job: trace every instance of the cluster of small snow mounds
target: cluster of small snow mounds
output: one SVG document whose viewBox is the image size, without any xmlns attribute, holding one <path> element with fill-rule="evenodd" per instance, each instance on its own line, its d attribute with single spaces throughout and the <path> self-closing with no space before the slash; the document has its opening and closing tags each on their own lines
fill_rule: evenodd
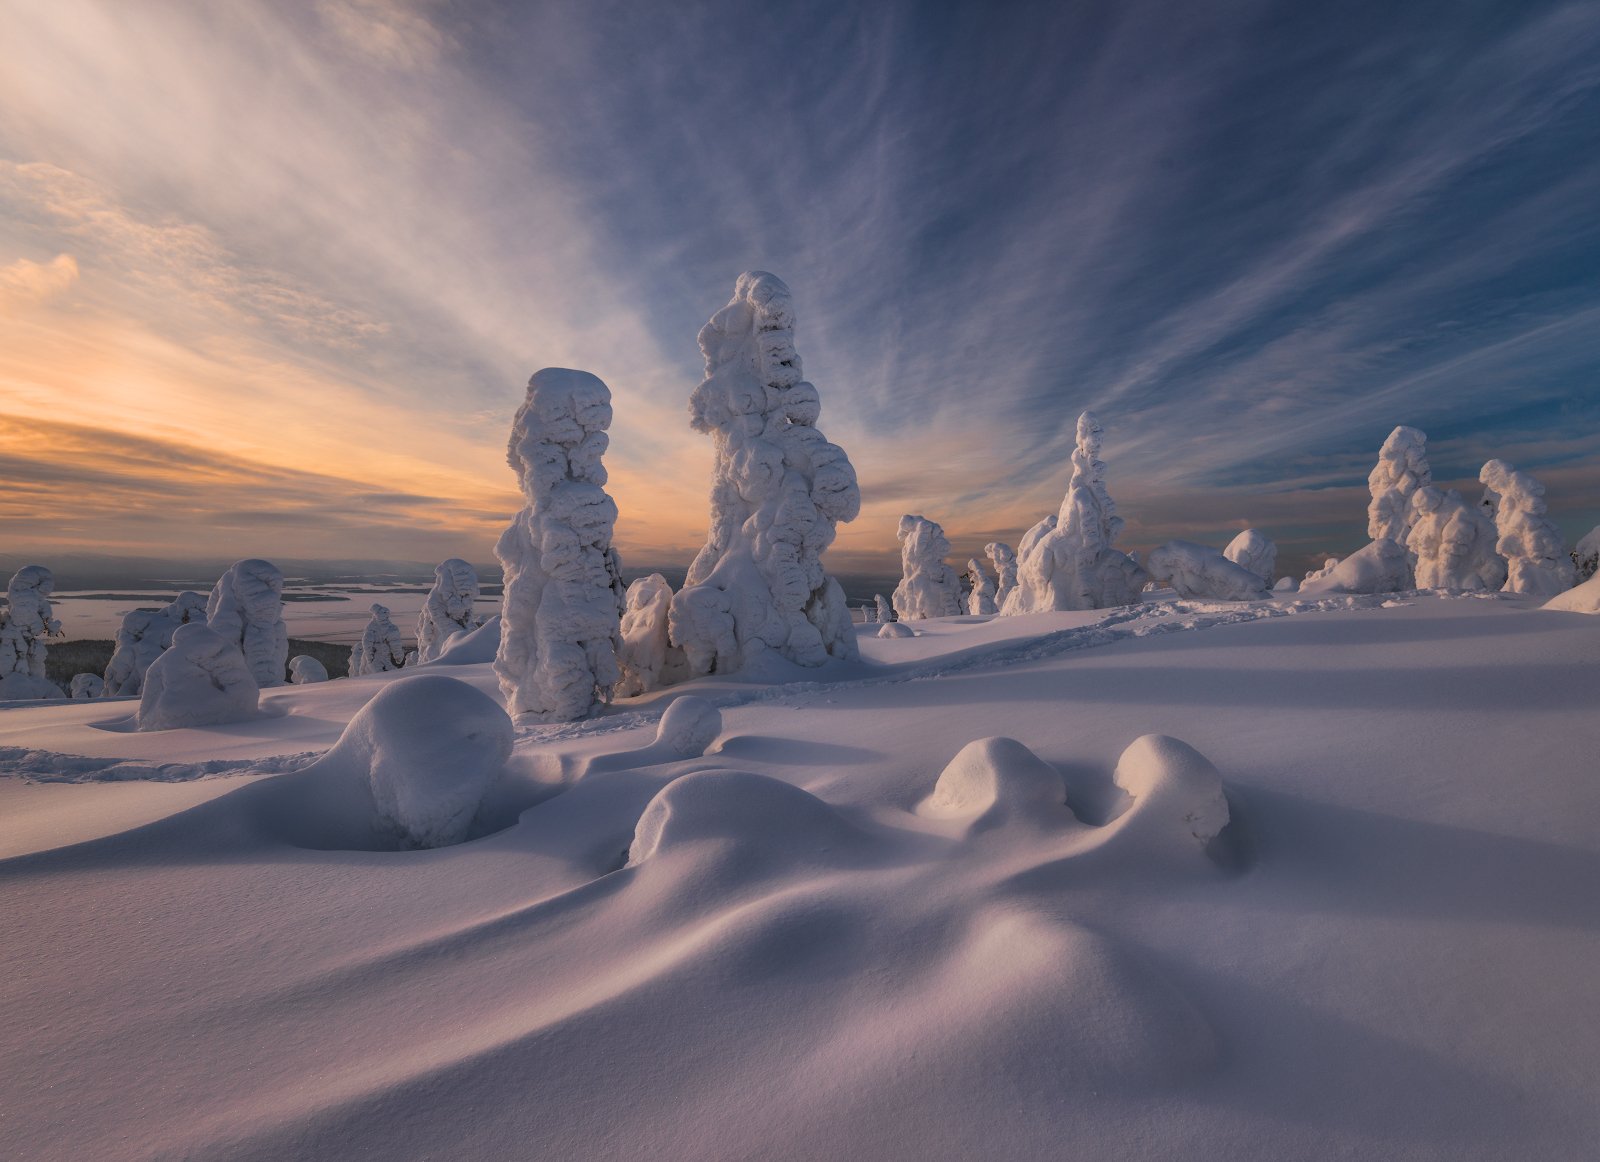
<svg viewBox="0 0 1600 1162">
<path fill-rule="evenodd" d="M 966 574 L 970 586 L 967 601 L 967 613 L 974 615 L 990 615 L 997 612 L 996 599 L 996 585 L 976 559 L 969 559 Z"/>
<path fill-rule="evenodd" d="M 1267 594 L 1267 583 L 1263 576 L 1235 562 L 1214 548 L 1185 541 L 1170 541 L 1151 551 L 1146 561 L 1146 568 L 1150 576 L 1169 585 L 1181 597 L 1242 601 L 1264 598 Z"/>
<path fill-rule="evenodd" d="M 115 650 L 104 674 L 104 689 L 107 696 L 137 696 L 142 692 L 144 677 L 150 666 L 171 645 L 176 629 L 185 624 L 207 622 L 207 599 L 195 591 L 183 591 L 172 602 L 159 610 L 133 610 L 125 614 L 115 640 Z"/>
<path fill-rule="evenodd" d="M 951 546 L 940 525 L 919 515 L 906 514 L 900 518 L 897 535 L 901 548 L 902 578 L 893 593 L 893 608 L 898 620 L 905 621 L 956 615 L 961 612 L 959 579 L 957 573 L 945 560 Z"/>
<path fill-rule="evenodd" d="M 635 579 L 626 590 L 620 625 L 620 641 L 617 657 L 621 677 L 614 692 L 620 697 L 635 696 L 685 679 L 688 675 L 687 660 L 681 648 L 673 645 L 670 639 L 670 610 L 673 594 L 665 577 L 658 573 Z"/>
<path fill-rule="evenodd" d="M 256 716 L 260 687 L 242 650 L 233 639 L 197 622 L 177 627 L 170 647 L 152 663 L 146 672 L 136 722 L 140 732 L 235 723 Z"/>
<path fill-rule="evenodd" d="M 406 652 L 401 632 L 390 616 L 389 607 L 374 602 L 369 608 L 370 618 L 360 641 L 351 649 L 348 666 L 349 676 L 354 677 L 401 669 L 406 659 Z"/>
<path fill-rule="evenodd" d="M 1131 557 L 1113 547 L 1123 524 L 1105 486 L 1105 465 L 1099 458 L 1104 431 L 1092 414 L 1085 412 L 1078 419 L 1071 480 L 1058 514 L 1046 517 L 1028 531 L 1018 548 L 1017 582 L 1001 609 L 1004 614 L 1018 614 L 1055 610 L 1089 610 L 1135 603 L 1149 575 Z"/>
<path fill-rule="evenodd" d="M 469 632 L 482 624 L 483 617 L 475 610 L 480 591 L 477 572 L 470 563 L 460 558 L 450 558 L 436 566 L 434 581 L 417 622 L 417 656 L 419 662 L 429 662 L 438 657 L 450 637 L 458 633 Z"/>
<path fill-rule="evenodd" d="M 739 276 L 731 301 L 714 315 L 698 335 L 707 376 L 690 397 L 692 428 L 712 436 L 715 454 L 708 537 L 670 608 L 671 639 L 683 649 L 692 675 L 734 672 L 770 651 L 791 662 L 808 666 L 858 656 L 844 591 L 822 568 L 821 553 L 833 542 L 837 523 L 854 520 L 861 503 L 855 473 L 846 455 L 815 427 L 821 409 L 817 389 L 805 380 L 794 342 L 795 314 L 790 289 L 772 274 L 756 271 Z"/>
<path fill-rule="evenodd" d="M 245 559 L 233 564 L 215 584 L 207 600 L 206 621 L 210 629 L 238 645 L 258 686 L 269 687 L 285 684 L 288 652 L 288 638 L 282 610 L 283 574 L 274 564 L 260 559 Z"/>
<path fill-rule="evenodd" d="M 1508 577 L 1504 587 L 1510 593 L 1552 597 L 1574 586 L 1577 572 L 1557 528 L 1547 517 L 1543 485 L 1532 476 L 1497 458 L 1485 463 L 1479 476 L 1486 489 L 1483 504 L 1493 517 L 1498 534 L 1496 549 L 1508 564 Z"/>
<path fill-rule="evenodd" d="M 1260 577 L 1267 586 L 1273 586 L 1276 579 L 1277 548 L 1274 542 L 1263 533 L 1253 528 L 1248 528 L 1239 533 L 1223 551 L 1224 556 L 1230 561 Z"/>
<path fill-rule="evenodd" d="M 1481 507 L 1467 503 L 1457 491 L 1422 486 L 1411 495 L 1412 523 L 1406 544 L 1415 562 L 1414 571 L 1416 587 L 1476 591 L 1498 591 L 1507 583 L 1507 563 L 1496 551 L 1496 529 Z"/>
<path fill-rule="evenodd" d="M 18 570 L 7 585 L 7 608 L 0 612 L 0 700 L 59 699 L 64 693 L 46 677 L 47 637 L 61 631 L 60 622 L 54 618 L 50 596 L 54 587 L 54 574 L 45 566 L 31 565 Z"/>
<path fill-rule="evenodd" d="M 619 561 L 611 543 L 618 509 L 604 489 L 607 477 L 603 461 L 612 414 L 610 389 L 597 377 L 581 370 L 545 368 L 530 379 L 525 400 L 515 416 L 507 455 L 527 503 L 498 540 L 495 550 L 504 572 L 501 636 L 494 666 L 509 710 L 537 722 L 571 721 L 587 716 L 611 696 L 620 676 L 616 656 L 623 594 Z"/>
</svg>

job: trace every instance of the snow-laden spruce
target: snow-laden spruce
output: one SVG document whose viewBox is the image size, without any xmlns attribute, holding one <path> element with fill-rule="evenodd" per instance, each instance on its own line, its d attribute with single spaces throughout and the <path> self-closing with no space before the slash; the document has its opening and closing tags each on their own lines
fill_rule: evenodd
<svg viewBox="0 0 1600 1162">
<path fill-rule="evenodd" d="M 693 675 L 737 671 L 769 652 L 806 667 L 858 656 L 849 610 L 842 588 L 822 569 L 821 554 L 833 542 L 837 524 L 855 519 L 861 506 L 855 472 L 844 452 L 815 428 L 821 406 L 816 388 L 804 379 L 794 340 L 795 313 L 789 288 L 772 274 L 757 271 L 740 275 L 732 298 L 698 334 L 707 377 L 690 396 L 691 426 L 713 438 L 714 456 L 709 533 L 669 611 L 672 641 L 684 649 Z"/>
<path fill-rule="evenodd" d="M 626 591 L 620 629 L 620 644 L 617 656 L 621 677 L 614 691 L 618 697 L 631 697 L 680 681 L 688 676 L 687 662 L 682 650 L 671 644 L 669 633 L 669 613 L 673 592 L 665 577 L 658 573 L 635 579 Z"/>
<path fill-rule="evenodd" d="M 429 662 L 437 657 L 452 634 L 471 631 L 482 624 L 483 618 L 475 609 L 480 590 L 476 571 L 470 563 L 460 558 L 449 558 L 435 567 L 435 579 L 418 618 L 417 629 L 417 658 L 419 662 Z"/>
<path fill-rule="evenodd" d="M 243 652 L 233 639 L 197 622 L 177 627 L 170 648 L 161 654 L 146 671 L 136 722 L 138 731 L 150 731 L 233 723 L 247 720 L 256 716 L 260 689 Z"/>
<path fill-rule="evenodd" d="M 1248 528 L 1239 533 L 1223 551 L 1224 557 L 1262 578 L 1266 585 L 1273 586 L 1276 580 L 1277 547 L 1274 542 L 1263 533 L 1253 528 Z"/>
<path fill-rule="evenodd" d="M 1413 518 L 1406 546 L 1414 560 L 1415 585 L 1420 588 L 1484 591 L 1500 591 L 1507 579 L 1507 562 L 1495 550 L 1497 531 L 1480 506 L 1466 502 L 1456 490 L 1443 491 L 1432 486 L 1423 486 L 1412 495 Z"/>
<path fill-rule="evenodd" d="M 1578 540 L 1571 554 L 1578 582 L 1586 582 L 1600 571 L 1600 526 L 1597 526 Z"/>
<path fill-rule="evenodd" d="M 185 624 L 206 622 L 207 597 L 193 591 L 182 591 L 170 604 L 157 610 L 133 610 L 125 614 L 115 638 L 115 649 L 105 671 L 106 695 L 137 696 L 142 692 L 144 676 L 151 664 L 168 648 L 178 627 Z"/>
<path fill-rule="evenodd" d="M 997 612 L 995 583 L 988 575 L 976 559 L 969 559 L 966 574 L 970 588 L 967 599 L 967 613 L 974 615 L 982 615 L 993 614 Z"/>
<path fill-rule="evenodd" d="M 1269 590 L 1262 576 L 1226 557 L 1223 552 L 1209 546 L 1174 539 L 1150 551 L 1145 567 L 1153 579 L 1168 584 L 1181 598 L 1203 598 L 1240 601 L 1264 598 Z"/>
<path fill-rule="evenodd" d="M 1117 515 L 1105 483 L 1106 466 L 1099 458 L 1104 431 L 1091 413 L 1085 412 L 1078 418 L 1070 482 L 1058 514 L 1047 516 L 1029 530 L 1018 547 L 1017 582 L 1000 611 L 1006 614 L 1107 608 L 1136 602 L 1149 576 L 1133 558 L 1113 547 L 1124 522 Z"/>
<path fill-rule="evenodd" d="M 288 638 L 282 610 L 283 574 L 274 564 L 261 559 L 246 559 L 235 563 L 216 583 L 207 600 L 206 621 L 211 630 L 238 644 L 258 685 L 265 688 L 285 684 L 288 652 Z"/>
<path fill-rule="evenodd" d="M 959 574 L 944 560 L 951 547 L 940 525 L 919 515 L 906 514 L 901 517 L 897 531 L 902 557 L 902 579 L 894 591 L 892 601 L 897 620 L 905 621 L 957 615 L 961 612 Z"/>
<path fill-rule="evenodd" d="M 876 621 L 880 623 L 889 623 L 895 621 L 896 617 L 891 603 L 883 594 L 874 594 L 874 605 L 876 616 Z"/>
<path fill-rule="evenodd" d="M 46 566 L 30 565 L 16 571 L 7 587 L 7 607 L 0 611 L 0 700 L 58 699 L 64 697 L 63 691 L 46 677 L 47 637 L 61 631 L 61 624 L 54 616 L 50 598 L 54 585 L 53 573 Z"/>
<path fill-rule="evenodd" d="M 1576 581 L 1576 570 L 1558 528 L 1547 518 L 1543 485 L 1533 477 L 1500 459 L 1492 459 L 1481 468 L 1480 481 L 1486 488 L 1483 506 L 1492 513 L 1498 535 L 1495 549 L 1507 561 L 1508 575 L 1504 591 L 1550 598 L 1573 587 Z"/>
<path fill-rule="evenodd" d="M 1017 584 L 1017 559 L 1014 550 L 1007 544 L 1000 542 L 992 542 L 985 545 L 985 553 L 992 565 L 996 578 L 996 588 L 994 599 L 997 611 L 1002 610 L 1008 597 Z"/>
<path fill-rule="evenodd" d="M 513 423 L 507 457 L 527 502 L 494 547 L 504 573 L 501 635 L 494 666 L 509 711 L 541 723 L 582 719 L 611 697 L 620 676 L 616 658 L 623 595 L 612 537 L 618 509 L 603 487 L 608 477 L 603 462 L 612 415 L 610 390 L 598 377 L 581 370 L 546 368 L 534 374 Z"/>
<path fill-rule="evenodd" d="M 1431 485 L 1431 472 L 1426 455 L 1426 436 L 1421 430 L 1402 425 L 1392 431 L 1380 449 L 1378 462 L 1369 474 L 1368 537 L 1374 541 L 1388 539 L 1405 548 L 1414 517 L 1411 498 L 1418 489 Z"/>
<path fill-rule="evenodd" d="M 288 666 L 291 684 L 302 685 L 324 682 L 330 680 L 325 666 L 317 659 L 309 655 L 298 655 L 290 659 Z"/>
<path fill-rule="evenodd" d="M 353 677 L 396 670 L 403 667 L 407 655 L 401 631 L 391 618 L 389 608 L 379 603 L 372 603 L 369 608 L 370 618 L 360 641 L 351 649 L 348 666 L 349 675 Z"/>
</svg>

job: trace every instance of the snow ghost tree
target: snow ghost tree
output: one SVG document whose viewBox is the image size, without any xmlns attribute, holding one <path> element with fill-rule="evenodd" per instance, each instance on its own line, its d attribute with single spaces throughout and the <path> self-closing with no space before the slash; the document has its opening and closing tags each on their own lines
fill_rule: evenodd
<svg viewBox="0 0 1600 1162">
<path fill-rule="evenodd" d="M 349 673 L 351 677 L 396 670 L 403 667 L 406 655 L 403 639 L 398 626 L 390 619 L 390 610 L 382 604 L 374 603 L 369 607 L 370 619 L 364 630 L 361 641 L 352 648 L 349 659 Z"/>
<path fill-rule="evenodd" d="M 62 630 L 60 622 L 53 617 L 53 608 L 50 598 L 54 585 L 53 572 L 44 566 L 30 565 L 18 570 L 7 586 L 7 607 L 0 615 L 0 679 L 16 675 L 32 680 L 8 682 L 8 697 L 21 698 L 59 697 L 61 692 L 46 678 L 47 637 Z M 36 686 L 36 692 L 26 692 Z"/>
<path fill-rule="evenodd" d="M 1545 515 L 1544 486 L 1533 477 L 1496 458 L 1483 465 L 1479 479 L 1486 487 L 1484 506 L 1492 512 L 1498 535 L 1496 550 L 1507 561 L 1508 577 L 1503 590 L 1512 593 L 1551 597 L 1570 589 L 1576 583 L 1576 571 L 1558 529 Z"/>
<path fill-rule="evenodd" d="M 1571 554 L 1575 566 L 1577 579 L 1580 583 L 1588 580 L 1600 572 L 1600 525 L 1579 539 Z"/>
<path fill-rule="evenodd" d="M 170 646 L 177 628 L 182 625 L 206 620 L 206 597 L 192 591 L 183 591 L 170 604 L 158 610 L 133 610 L 125 614 L 115 640 L 115 650 L 105 672 L 106 694 L 120 696 L 134 696 L 141 693 L 145 673 L 156 658 Z"/>
<path fill-rule="evenodd" d="M 968 559 L 967 576 L 971 589 L 968 595 L 967 612 L 973 615 L 993 614 L 997 612 L 995 597 L 996 590 L 994 582 L 990 579 L 976 559 Z"/>
<path fill-rule="evenodd" d="M 85 672 L 74 675 L 69 685 L 69 697 L 74 700 L 96 699 L 104 696 L 105 692 L 104 682 L 100 675 Z"/>
<path fill-rule="evenodd" d="M 893 607 L 898 620 L 906 621 L 960 614 L 960 587 L 957 573 L 944 559 L 951 547 L 940 525 L 919 515 L 908 514 L 901 517 L 897 532 L 902 554 L 902 579 L 892 595 Z"/>
<path fill-rule="evenodd" d="M 891 602 L 881 594 L 874 594 L 874 601 L 876 620 L 880 623 L 887 623 L 895 621 L 896 617 Z"/>
<path fill-rule="evenodd" d="M 1417 489 L 1431 484 L 1431 472 L 1426 456 L 1426 436 L 1419 429 L 1398 425 L 1390 434 L 1380 449 L 1379 460 L 1369 475 L 1370 500 L 1368 511 L 1368 537 L 1373 540 L 1388 538 L 1405 547 L 1413 519 L 1411 497 Z"/>
<path fill-rule="evenodd" d="M 713 437 L 714 459 L 709 535 L 670 608 L 671 638 L 684 650 L 693 675 L 737 671 L 770 651 L 797 665 L 818 666 L 832 658 L 854 659 L 858 654 L 848 606 L 840 585 L 823 570 L 821 555 L 834 539 L 837 523 L 855 520 L 861 504 L 855 473 L 845 453 L 815 427 L 821 408 L 816 388 L 805 380 L 794 344 L 795 315 L 789 288 L 769 272 L 747 272 L 738 278 L 732 300 L 714 315 L 698 335 L 707 377 L 690 396 L 691 427 Z"/>
<path fill-rule="evenodd" d="M 1215 548 L 1175 539 L 1150 551 L 1145 566 L 1153 579 L 1166 582 L 1183 598 L 1211 598 L 1225 600 L 1254 600 L 1267 596 L 1267 583 L 1261 575 L 1230 559 Z"/>
<path fill-rule="evenodd" d="M 308 684 L 329 681 L 329 675 L 324 665 L 311 655 L 298 655 L 290 659 L 288 666 L 291 683 L 296 684 Z"/>
<path fill-rule="evenodd" d="M 634 696 L 683 680 L 688 676 L 688 664 L 682 650 L 671 644 L 669 636 L 669 612 L 673 594 L 669 583 L 660 573 L 635 579 L 627 589 L 621 621 L 618 660 L 621 676 L 615 692 L 620 697 Z"/>
<path fill-rule="evenodd" d="M 1497 531 L 1480 506 L 1468 504 L 1456 490 L 1442 491 L 1430 485 L 1416 489 L 1411 498 L 1413 513 L 1407 547 L 1414 559 L 1415 584 L 1420 588 L 1491 591 L 1501 590 L 1507 579 L 1507 564 L 1495 550 Z"/>
<path fill-rule="evenodd" d="M 1018 548 L 1018 579 L 1001 612 L 1015 614 L 1055 610 L 1087 610 L 1136 603 L 1149 575 L 1135 560 L 1113 547 L 1123 524 L 1104 484 L 1105 464 L 1098 459 L 1104 431 L 1092 414 L 1085 412 L 1078 419 L 1071 481 L 1058 514 L 1046 517 L 1027 532 Z"/>
<path fill-rule="evenodd" d="M 540 722 L 572 721 L 587 716 L 611 696 L 620 676 L 616 656 L 620 632 L 620 578 L 611 540 L 618 509 L 603 487 L 608 477 L 602 461 L 612 417 L 610 390 L 598 377 L 581 370 L 545 368 L 530 379 L 525 400 L 515 415 L 507 455 L 527 503 L 500 537 L 495 550 L 504 572 L 501 638 L 494 665 L 509 712 Z"/>
<path fill-rule="evenodd" d="M 258 685 L 262 687 L 281 685 L 285 683 L 288 641 L 282 610 L 283 575 L 276 566 L 266 560 L 248 559 L 237 562 L 216 582 L 207 600 L 206 621 L 211 629 L 239 645 Z"/>
<path fill-rule="evenodd" d="M 473 566 L 467 561 L 452 557 L 435 568 L 435 580 L 418 619 L 417 630 L 417 658 L 419 662 L 428 662 L 437 657 L 452 634 L 474 630 L 484 621 L 474 608 L 479 595 L 479 582 Z"/>
<path fill-rule="evenodd" d="M 137 718 L 137 730 L 149 731 L 230 723 L 251 719 L 257 712 L 259 688 L 244 654 L 233 639 L 198 623 L 189 623 L 175 630 L 171 647 L 152 663 L 145 676 Z"/>
<path fill-rule="evenodd" d="M 996 577 L 996 591 L 994 597 L 997 610 L 1003 609 L 1006 599 L 1017 584 L 1017 563 L 1016 554 L 1010 546 L 1004 543 L 994 542 L 985 545 L 985 552 L 993 567 Z"/>
<path fill-rule="evenodd" d="M 1229 544 L 1223 552 L 1227 559 L 1257 575 L 1270 587 L 1275 583 L 1277 548 L 1273 541 L 1254 528 L 1242 531 Z"/>
</svg>

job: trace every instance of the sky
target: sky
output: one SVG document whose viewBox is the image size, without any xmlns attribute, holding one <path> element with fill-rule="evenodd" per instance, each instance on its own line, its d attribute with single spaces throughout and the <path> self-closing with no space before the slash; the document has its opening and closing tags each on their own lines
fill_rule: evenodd
<svg viewBox="0 0 1600 1162">
<path fill-rule="evenodd" d="M 865 505 L 828 557 L 841 570 L 892 564 L 897 517 L 911 511 L 943 523 L 962 561 L 989 539 L 1011 540 L 1061 503 L 1077 414 L 1097 413 L 1127 549 L 1181 537 L 1221 546 L 1244 526 L 1262 528 L 1294 567 L 1365 542 L 1366 473 L 1396 423 L 1426 430 L 1435 478 L 1477 496 L 1477 467 L 1496 456 L 1536 473 L 1569 540 L 1600 521 L 1600 4 L 1536 2 L 894 3 L 491 3 L 414 0 L 0 1 L 0 549 L 53 553 L 492 561 L 492 543 L 520 502 L 503 449 L 529 374 L 544 365 L 588 368 L 611 386 L 616 414 L 608 460 L 625 562 L 684 563 L 705 537 L 711 445 L 687 425 L 686 399 L 704 372 L 694 337 L 746 269 L 775 271 L 795 293 L 798 349 L 824 403 L 820 427 L 855 463 Z"/>
</svg>

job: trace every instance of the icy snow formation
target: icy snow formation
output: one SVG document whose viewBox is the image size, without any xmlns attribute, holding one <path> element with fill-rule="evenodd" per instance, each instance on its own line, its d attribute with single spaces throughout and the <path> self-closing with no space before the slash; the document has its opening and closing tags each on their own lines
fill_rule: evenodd
<svg viewBox="0 0 1600 1162">
<path fill-rule="evenodd" d="M 504 571 L 501 637 L 494 665 L 508 709 L 539 723 L 582 719 L 610 697 L 620 675 L 616 659 L 622 602 L 617 556 L 610 545 L 618 509 L 603 487 L 608 477 L 602 461 L 612 417 L 610 389 L 597 377 L 581 370 L 546 368 L 531 376 L 525 400 L 514 417 L 507 456 L 527 503 L 498 540 L 495 551 Z"/>
<path fill-rule="evenodd" d="M 1410 588 L 1413 583 L 1413 573 L 1407 551 L 1390 538 L 1384 538 L 1372 542 L 1341 561 L 1330 558 L 1329 563 L 1322 572 L 1308 575 L 1298 592 L 1306 596 L 1338 593 L 1357 594 L 1373 594 L 1400 591 Z"/>
<path fill-rule="evenodd" d="M 918 813 L 931 818 L 965 822 L 972 833 L 1018 820 L 1072 822 L 1074 817 L 1065 803 L 1065 789 L 1061 775 L 1020 742 L 1007 737 L 990 737 L 968 743 L 940 773 L 932 794 L 917 807 Z"/>
<path fill-rule="evenodd" d="M 1267 583 L 1261 575 L 1233 561 L 1212 547 L 1174 539 L 1150 551 L 1146 564 L 1150 576 L 1169 585 L 1183 598 L 1210 598 L 1226 600 L 1254 600 L 1267 596 Z"/>
<path fill-rule="evenodd" d="M 944 559 L 951 547 L 940 525 L 919 515 L 908 514 L 901 517 L 897 532 L 902 554 L 902 579 L 893 593 L 893 607 L 898 620 L 913 620 L 957 615 L 961 613 L 958 574 Z"/>
<path fill-rule="evenodd" d="M 815 428 L 821 407 L 816 389 L 804 379 L 794 340 L 795 315 L 789 288 L 769 272 L 748 272 L 738 278 L 732 300 L 712 317 L 698 335 L 707 374 L 690 398 L 691 427 L 712 436 L 715 454 L 708 539 L 690 568 L 684 588 L 673 598 L 670 615 L 672 641 L 684 649 L 693 675 L 735 672 L 769 650 L 794 663 L 814 667 L 834 658 L 853 659 L 858 655 L 849 609 L 841 587 L 824 570 L 819 556 L 834 541 L 836 524 L 856 519 L 861 505 L 855 472 L 844 452 Z"/>
<path fill-rule="evenodd" d="M 30 565 L 18 570 L 7 585 L 7 608 L 0 612 L 0 678 L 21 675 L 38 681 L 8 683 L 7 697 L 60 697 L 60 692 L 46 678 L 47 636 L 61 631 L 61 623 L 54 618 L 50 598 L 54 585 L 53 572 L 44 566 Z M 23 692 L 37 686 L 38 693 Z M 38 683 L 49 684 L 48 691 Z"/>
<path fill-rule="evenodd" d="M 1276 579 L 1277 548 L 1274 542 L 1258 530 L 1252 528 L 1241 531 L 1222 552 L 1227 559 L 1261 577 L 1266 585 L 1273 586 Z"/>
<path fill-rule="evenodd" d="M 216 583 L 207 600 L 206 619 L 209 627 L 240 646 L 258 686 L 267 687 L 285 684 L 288 651 L 287 634 L 282 612 L 283 575 L 276 566 L 265 560 L 247 559 L 235 563 Z"/>
<path fill-rule="evenodd" d="M 1600 525 L 1579 539 L 1571 554 L 1575 566 L 1577 579 L 1581 583 L 1596 575 L 1600 570 Z"/>
<path fill-rule="evenodd" d="M 1077 444 L 1071 458 L 1074 471 L 1058 514 L 1046 517 L 1028 531 L 1018 548 L 1018 581 L 1000 611 L 1007 614 L 1105 608 L 1137 602 L 1148 576 L 1136 561 L 1113 547 L 1123 524 L 1104 484 L 1105 464 L 1098 458 L 1104 431 L 1092 414 L 1084 412 L 1077 421 Z"/>
<path fill-rule="evenodd" d="M 125 614 L 116 636 L 115 650 L 105 672 L 106 694 L 120 696 L 134 696 L 141 693 L 145 674 L 152 662 L 170 647 L 176 629 L 184 624 L 205 622 L 207 601 L 204 596 L 191 590 L 177 595 L 173 602 L 159 610 L 133 610 Z"/>
<path fill-rule="evenodd" d="M 1507 561 L 1508 577 L 1503 590 L 1512 593 L 1551 597 L 1573 587 L 1577 573 L 1557 527 L 1547 519 L 1543 485 L 1530 475 L 1501 460 L 1493 459 L 1484 464 L 1479 479 L 1487 487 L 1483 505 L 1492 511 L 1498 535 L 1495 549 Z"/>
<path fill-rule="evenodd" d="M 1431 472 L 1426 456 L 1426 436 L 1419 429 L 1398 425 L 1390 434 L 1380 449 L 1379 460 L 1369 475 L 1370 494 L 1368 535 L 1374 542 L 1387 538 L 1405 548 L 1414 517 L 1410 498 L 1417 489 L 1431 484 Z"/>
<path fill-rule="evenodd" d="M 435 579 L 418 618 L 417 631 L 417 656 L 419 662 L 431 661 L 439 655 L 448 639 L 455 633 L 471 631 L 482 624 L 482 616 L 474 609 L 479 593 L 479 582 L 474 567 L 461 558 L 449 558 L 435 567 Z"/>
<path fill-rule="evenodd" d="M 967 613 L 974 615 L 993 614 L 997 612 L 996 599 L 996 586 L 976 559 L 968 559 L 967 575 L 971 588 L 968 598 Z"/>
<path fill-rule="evenodd" d="M 615 690 L 617 697 L 630 697 L 684 680 L 688 675 L 687 661 L 682 650 L 671 643 L 669 633 L 669 613 L 673 594 L 669 582 L 660 574 L 651 574 L 631 582 L 626 592 L 620 626 L 620 643 L 617 658 L 621 676 Z"/>
<path fill-rule="evenodd" d="M 75 700 L 85 700 L 103 697 L 105 693 L 105 684 L 100 675 L 85 672 L 74 675 L 69 685 L 69 697 Z"/>
<path fill-rule="evenodd" d="M 241 722 L 256 716 L 260 689 L 241 649 L 233 639 L 197 622 L 177 627 L 170 648 L 161 654 L 146 671 L 137 718 L 137 730 L 150 731 Z"/>
<path fill-rule="evenodd" d="M 1495 550 L 1496 530 L 1480 506 L 1467 503 L 1456 490 L 1445 491 L 1426 485 L 1412 494 L 1413 517 L 1407 547 L 1414 560 L 1415 585 L 1419 588 L 1498 591 L 1507 579 L 1507 565 Z"/>
<path fill-rule="evenodd" d="M 992 542 L 985 545 L 985 553 L 989 559 L 996 575 L 996 591 L 994 597 L 997 611 L 1003 609 L 1006 599 L 1017 584 L 1017 560 L 1015 552 L 1009 545 L 999 542 Z"/>
<path fill-rule="evenodd" d="M 309 655 L 297 655 L 288 662 L 291 683 L 301 685 L 329 681 L 329 676 L 326 669 L 320 661 Z"/>
<path fill-rule="evenodd" d="M 895 621 L 896 617 L 891 602 L 881 594 L 874 594 L 874 602 L 877 622 L 886 623 Z"/>
<path fill-rule="evenodd" d="M 351 650 L 349 660 L 349 676 L 353 677 L 401 669 L 407 656 L 399 627 L 391 620 L 389 607 L 374 602 L 369 608 L 371 616 L 360 641 Z"/>
<path fill-rule="evenodd" d="M 684 758 L 703 756 L 722 731 L 722 718 L 718 708 L 706 699 L 691 695 L 683 695 L 670 702 L 659 723 L 655 743 L 656 747 L 669 752 L 675 757 Z"/>
</svg>

